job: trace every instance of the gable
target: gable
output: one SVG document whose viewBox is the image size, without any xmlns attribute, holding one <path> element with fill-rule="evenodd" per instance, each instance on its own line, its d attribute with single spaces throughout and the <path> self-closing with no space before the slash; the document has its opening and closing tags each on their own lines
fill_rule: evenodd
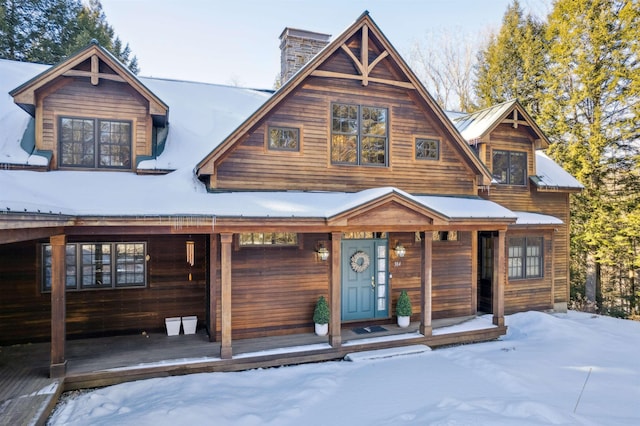
<svg viewBox="0 0 640 426">
<path fill-rule="evenodd" d="M 40 90 L 55 84 L 65 78 L 78 78 L 87 79 L 91 85 L 96 86 L 102 81 L 112 81 L 127 84 L 148 102 L 149 113 L 156 124 L 163 126 L 167 123 L 169 107 L 160 99 L 140 82 L 138 78 L 134 75 L 107 51 L 96 43 L 93 43 L 58 65 L 53 66 L 10 92 L 14 102 L 34 117 L 37 101 L 37 95 Z"/>
<path fill-rule="evenodd" d="M 23 149 L 37 154 L 46 161 L 46 168 L 72 168 L 89 170 L 104 169 L 136 170 L 139 161 L 157 155 L 157 129 L 168 125 L 168 106 L 144 85 L 112 55 L 95 42 L 59 64 L 47 69 L 11 91 L 14 102 L 34 118 L 33 142 Z"/>
<path fill-rule="evenodd" d="M 414 230 L 416 226 L 423 226 L 446 223 L 446 218 L 439 213 L 404 197 L 395 192 L 393 192 L 384 196 L 347 210 L 328 219 L 326 223 L 330 226 L 343 226 L 357 228 L 365 228 L 374 226 L 378 226 L 382 223 L 389 224 L 393 224 L 393 230 L 401 229 L 404 225 Z"/>
<path fill-rule="evenodd" d="M 487 142 L 491 139 L 490 134 L 500 126 L 516 129 L 524 130 L 529 138 L 534 141 L 534 149 L 541 149 L 549 147 L 549 141 L 537 124 L 517 100 L 512 100 L 470 114 L 463 115 L 454 119 L 456 126 L 462 135 L 469 143 L 482 142 Z"/>
<path fill-rule="evenodd" d="M 339 37 L 330 44 L 278 90 L 271 99 L 250 117 L 197 165 L 196 172 L 201 179 L 211 179 L 211 187 L 218 187 L 215 182 L 219 168 L 228 155 L 243 144 L 247 144 L 253 132 L 264 134 L 266 128 L 259 128 L 273 118 L 273 112 L 306 87 L 313 84 L 317 87 L 331 86 L 335 101 L 360 105 L 363 93 L 375 97 L 375 90 L 387 91 L 389 98 L 393 89 L 400 89 L 411 93 L 402 95 L 425 110 L 418 119 L 434 122 L 438 132 L 437 136 L 448 142 L 466 169 L 465 177 L 475 185 L 486 185 L 490 180 L 490 174 L 442 111 L 384 36 L 366 12 Z M 316 111 L 324 120 L 328 118 L 328 100 L 324 98 L 321 110 Z M 318 107 L 318 103 L 308 103 L 301 111 L 309 111 Z M 314 157 L 312 161 L 328 162 L 326 155 L 322 157 Z M 403 114 L 402 105 L 388 114 Z M 326 134 L 317 137 L 326 137 L 325 142 L 329 140 Z M 252 144 L 258 144 L 259 136 Z M 402 141 L 405 146 L 411 141 Z"/>
</svg>

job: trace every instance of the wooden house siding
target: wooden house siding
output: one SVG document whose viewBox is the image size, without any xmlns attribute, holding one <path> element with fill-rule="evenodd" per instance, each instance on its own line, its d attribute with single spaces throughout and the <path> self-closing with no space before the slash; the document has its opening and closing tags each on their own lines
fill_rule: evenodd
<svg viewBox="0 0 640 426">
<path fill-rule="evenodd" d="M 212 177 L 211 186 L 217 189 L 268 190 L 316 190 L 353 192 L 373 187 L 392 186 L 413 193 L 435 193 L 469 195 L 475 194 L 475 176 L 461 155 L 455 148 L 433 116 L 424 112 L 424 106 L 420 105 L 410 90 L 372 83 L 365 87 L 355 81 L 310 77 L 303 85 L 292 93 L 287 101 L 275 108 L 271 112 L 216 168 L 216 174 Z M 333 102 L 388 108 L 388 166 L 331 165 L 331 106 Z M 303 142 L 299 152 L 269 151 L 265 144 L 265 133 L 270 123 L 286 123 L 300 128 Z M 436 161 L 415 160 L 414 142 L 417 136 L 441 139 L 440 159 Z"/>
<path fill-rule="evenodd" d="M 326 241 L 329 237 L 325 234 L 298 234 L 301 243 L 297 246 L 237 247 L 231 254 L 232 272 L 232 327 L 233 339 L 238 339 L 311 332 L 313 328 L 312 316 L 316 301 L 322 295 L 328 298 L 329 286 L 330 262 L 320 262 L 314 249 L 320 239 Z M 217 304 L 216 339 L 220 340 L 221 306 Z M 220 297 L 220 286 L 217 284 L 218 301 Z"/>
<path fill-rule="evenodd" d="M 42 135 L 41 139 L 36 136 L 36 145 L 38 149 L 53 151 L 52 168 L 58 168 L 58 129 L 60 117 L 110 119 L 128 121 L 132 121 L 132 168 L 136 163 L 136 156 L 151 155 L 152 124 L 148 109 L 148 101 L 143 98 L 132 88 L 126 84 L 103 80 L 96 86 L 92 86 L 87 79 L 79 78 L 71 78 L 65 85 L 54 85 L 40 94 L 42 101 Z"/>
<path fill-rule="evenodd" d="M 516 192 L 506 187 L 492 187 L 490 194 L 490 199 L 514 211 L 522 211 L 535 212 L 556 217 L 564 223 L 555 225 L 551 234 L 547 238 L 553 238 L 553 247 L 545 247 L 545 254 L 552 250 L 554 257 L 545 256 L 545 279 L 549 292 L 551 288 L 551 277 L 553 276 L 554 301 L 548 303 L 568 303 L 569 269 L 569 223 L 570 219 L 569 208 L 569 194 L 561 192 L 554 192 L 546 193 L 537 191 L 533 188 Z M 512 302 L 507 295 L 505 301 L 505 310 L 513 312 Z M 541 235 L 544 231 L 532 229 L 527 230 L 529 235 Z M 554 267 L 553 274 L 546 270 L 552 263 Z M 512 236 L 511 230 L 507 236 Z"/>
<path fill-rule="evenodd" d="M 505 313 L 510 314 L 530 310 L 548 310 L 553 308 L 553 303 L 552 286 L 557 283 L 553 283 L 554 275 L 552 271 L 555 251 L 552 246 L 553 231 L 544 232 L 518 231 L 508 231 L 508 238 L 515 237 L 531 237 L 529 236 L 543 237 L 543 276 L 538 279 L 508 279 L 505 288 Z"/>
<path fill-rule="evenodd" d="M 92 242 L 107 241 L 111 242 L 146 241 L 149 258 L 147 265 L 147 286 L 143 288 L 109 289 L 73 291 L 66 292 L 66 332 L 71 337 L 99 335 L 121 332 L 138 332 L 164 329 L 164 317 L 197 315 L 200 323 L 204 322 L 205 316 L 207 252 L 205 248 L 207 239 L 203 237 L 192 238 L 197 245 L 195 265 L 191 269 L 185 260 L 185 236 L 128 236 L 124 237 L 86 238 L 68 239 L 68 242 L 88 241 Z M 41 291 L 41 245 L 47 241 L 0 244 L 0 344 L 33 341 L 43 341 L 50 338 L 51 326 L 51 293 Z M 192 281 L 188 278 L 191 271 Z"/>
<path fill-rule="evenodd" d="M 432 318 L 437 319 L 471 315 L 475 314 L 476 306 L 473 304 L 476 278 L 472 274 L 473 261 L 471 232 L 458 232 L 459 241 L 434 241 L 432 248 Z M 421 302 L 421 242 L 417 241 L 410 244 L 405 244 L 406 254 L 403 259 L 391 258 L 390 264 L 391 280 L 391 314 L 395 317 L 395 305 L 402 290 L 406 290 L 412 302 L 414 319 L 419 317 Z M 395 241 L 397 235 L 404 235 L 398 240 L 407 241 L 414 238 L 414 234 L 393 234 L 389 241 Z M 427 237 L 431 239 L 431 234 L 427 232 Z"/>
</svg>

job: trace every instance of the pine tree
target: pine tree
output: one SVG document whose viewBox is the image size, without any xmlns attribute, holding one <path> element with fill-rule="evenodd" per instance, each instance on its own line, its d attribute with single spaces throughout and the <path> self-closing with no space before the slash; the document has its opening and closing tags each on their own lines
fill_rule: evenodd
<svg viewBox="0 0 640 426">
<path fill-rule="evenodd" d="M 476 67 L 475 93 L 480 107 L 484 108 L 516 98 L 535 118 L 539 112 L 539 95 L 543 84 L 542 80 L 545 67 L 546 47 L 544 40 L 544 24 L 540 22 L 530 15 L 525 16 L 518 0 L 514 0 L 504 14 L 502 25 L 498 33 L 491 36 L 484 47 L 478 54 L 478 61 Z"/>
<path fill-rule="evenodd" d="M 638 309 L 636 284 L 639 269 L 640 223 L 638 212 L 640 193 L 640 162 L 638 137 L 640 133 L 639 109 L 640 103 L 638 30 L 640 8 L 637 0 L 589 0 L 585 1 L 557 0 L 548 21 L 549 60 L 542 99 L 541 124 L 553 143 L 549 152 L 585 185 L 585 190 L 572 199 L 572 256 L 574 269 L 579 277 L 585 277 L 587 284 L 583 290 L 583 282 L 572 281 L 580 292 L 596 299 L 605 313 L 626 315 Z"/>
<path fill-rule="evenodd" d="M 115 36 L 115 31 L 108 23 L 99 0 L 89 0 L 78 13 L 76 21 L 76 26 L 69 44 L 67 46 L 67 54 L 70 54 L 90 43 L 92 39 L 97 40 L 99 44 L 108 50 L 134 73 L 138 74 L 137 57 L 130 58 L 131 51 L 128 43 L 123 47 L 121 40 Z"/>
<path fill-rule="evenodd" d="M 79 0 L 0 0 L 0 58 L 24 61 L 52 64 L 59 62 L 74 52 L 90 43 L 94 38 L 104 47 L 110 51 L 134 73 L 138 72 L 137 60 L 135 56 L 131 58 L 131 51 L 128 44 L 124 46 L 119 38 L 115 36 L 114 30 L 107 22 L 99 0 L 91 0 L 85 5 Z"/>
</svg>

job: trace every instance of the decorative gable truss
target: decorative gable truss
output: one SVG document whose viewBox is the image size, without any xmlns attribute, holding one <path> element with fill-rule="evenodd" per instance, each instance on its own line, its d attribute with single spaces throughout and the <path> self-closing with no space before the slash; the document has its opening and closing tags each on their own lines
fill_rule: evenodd
<svg viewBox="0 0 640 426">
<path fill-rule="evenodd" d="M 390 55 L 389 51 L 374 35 L 370 36 L 369 27 L 365 22 L 351 38 L 340 45 L 340 48 L 352 62 L 357 74 L 323 70 L 321 66 L 310 74 L 313 76 L 335 78 L 341 78 L 357 80 L 361 81 L 363 86 L 368 86 L 369 82 L 373 82 L 411 89 L 416 89 L 415 85 L 402 76 L 402 73 L 398 71 L 392 78 L 387 77 L 383 72 L 379 73 L 385 76 L 376 76 L 375 67 Z M 390 65 L 393 61 L 387 61 Z"/>
<path fill-rule="evenodd" d="M 50 159 L 49 168 L 72 167 L 90 169 L 108 168 L 135 169 L 137 162 L 152 157 L 155 129 L 167 127 L 169 107 L 151 91 L 133 74 L 109 52 L 96 43 L 92 43 L 66 60 L 48 69 L 10 92 L 14 102 L 34 118 L 35 126 L 33 150 Z M 119 131 L 118 142 L 104 149 L 99 146 L 98 137 L 94 136 L 96 146 L 92 148 L 79 147 L 80 142 L 62 147 L 62 127 L 76 129 L 81 126 L 91 126 L 97 132 L 107 127 L 111 135 Z M 87 152 L 92 150 L 97 153 L 91 159 Z M 122 143 L 123 133 L 128 141 L 125 147 Z M 82 154 L 70 154 L 69 151 L 82 151 Z M 119 154 L 111 154 L 118 149 Z"/>
<path fill-rule="evenodd" d="M 293 76 L 261 107 L 231 134 L 196 166 L 198 177 L 205 181 L 209 180 L 211 187 L 215 187 L 214 181 L 220 163 L 244 142 L 248 136 L 267 120 L 273 112 L 279 107 L 311 78 L 327 79 L 327 84 L 331 84 L 331 80 L 337 81 L 341 80 L 360 81 L 363 88 L 371 88 L 373 83 L 408 90 L 410 98 L 434 118 L 434 125 L 440 129 L 458 153 L 462 160 L 476 177 L 476 184 L 482 186 L 490 185 L 491 177 L 489 171 L 477 157 L 449 119 L 406 64 L 366 11 L 359 19 L 321 51 Z"/>
<path fill-rule="evenodd" d="M 476 151 L 479 157 L 492 170 L 495 178 L 497 172 L 496 166 L 493 162 L 493 154 L 497 151 L 504 153 L 515 152 L 524 154 L 527 159 L 527 172 L 525 176 L 535 177 L 537 170 L 535 150 L 546 149 L 550 143 L 542 131 L 520 103 L 516 100 L 511 100 L 495 106 L 466 115 L 455 118 L 454 121 L 461 134 Z"/>
</svg>

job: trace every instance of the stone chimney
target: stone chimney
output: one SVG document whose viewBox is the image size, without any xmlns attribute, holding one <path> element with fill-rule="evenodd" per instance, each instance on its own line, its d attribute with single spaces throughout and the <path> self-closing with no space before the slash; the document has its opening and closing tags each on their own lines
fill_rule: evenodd
<svg viewBox="0 0 640 426">
<path fill-rule="evenodd" d="M 280 81 L 282 85 L 320 51 L 329 43 L 330 35 L 303 30 L 295 29 L 286 27 L 279 37 L 281 41 L 280 47 L 281 51 L 281 72 Z"/>
</svg>

